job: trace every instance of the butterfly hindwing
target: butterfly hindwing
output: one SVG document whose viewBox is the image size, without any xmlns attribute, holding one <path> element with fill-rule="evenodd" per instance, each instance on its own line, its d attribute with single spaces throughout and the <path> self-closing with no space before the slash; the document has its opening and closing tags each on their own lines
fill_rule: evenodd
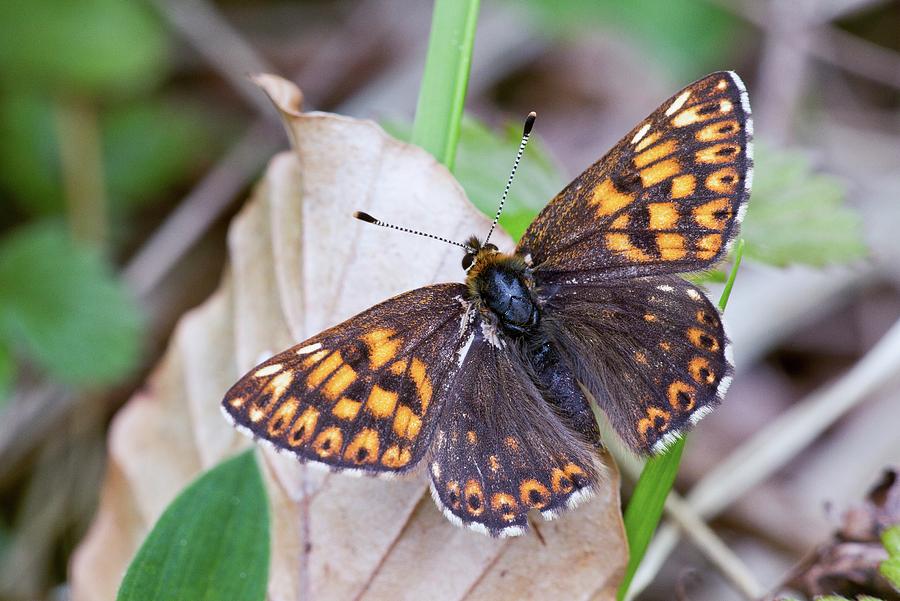
<svg viewBox="0 0 900 601">
<path fill-rule="evenodd" d="M 563 272 L 595 278 L 631 277 L 654 274 L 691 272 L 707 267 L 722 257 L 735 236 L 748 199 L 752 174 L 752 124 L 747 94 L 739 77 L 733 72 L 716 72 L 688 86 L 668 100 L 624 137 L 607 155 L 586 170 L 551 201 L 529 227 L 518 244 L 517 253 L 530 258 L 536 272 Z"/>
<path fill-rule="evenodd" d="M 720 403 L 731 380 L 732 367 L 728 353 L 727 341 L 718 311 L 696 287 L 675 276 L 654 276 L 603 284 L 547 286 L 552 292 L 542 300 L 546 304 L 544 324 L 547 332 L 577 376 L 591 392 L 617 432 L 632 449 L 640 453 L 660 452 Z"/>
<path fill-rule="evenodd" d="M 229 390 L 223 402 L 223 409 L 238 427 L 303 460 L 321 462 L 338 469 L 353 469 L 375 474 L 403 472 L 412 468 L 425 455 L 450 382 L 458 367 L 465 286 L 461 284 L 443 284 L 425 287 L 396 296 L 258 365 Z"/>
<path fill-rule="evenodd" d="M 495 536 L 520 535 L 527 527 L 527 512 L 534 508 L 549 517 L 587 497 L 603 479 L 604 469 L 597 454 L 597 448 L 564 424 L 560 417 L 543 398 L 528 367 L 509 342 L 499 348 L 484 338 L 479 327 L 474 329 L 475 336 L 461 368 L 453 381 L 439 429 L 435 434 L 429 468 L 433 498 L 451 521 Z"/>
</svg>

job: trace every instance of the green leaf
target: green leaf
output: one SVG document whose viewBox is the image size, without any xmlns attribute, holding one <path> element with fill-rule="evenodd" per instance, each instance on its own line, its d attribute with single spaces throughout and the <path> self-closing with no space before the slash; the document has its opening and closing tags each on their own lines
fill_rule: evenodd
<svg viewBox="0 0 900 601">
<path fill-rule="evenodd" d="M 121 212 L 157 199 L 168 189 L 191 175 L 193 171 L 212 159 L 230 131 L 217 123 L 228 119 L 216 119 L 216 115 L 184 102 L 161 98 L 151 98 L 114 105 L 100 115 L 103 167 L 111 209 Z M 35 215 L 61 214 L 64 204 L 55 106 L 50 98 L 38 94 L 18 93 L 0 99 L 0 185 L 6 188 L 25 213 Z"/>
<path fill-rule="evenodd" d="M 102 118 L 104 162 L 109 195 L 114 206 L 120 209 L 138 206 L 155 199 L 169 187 L 186 177 L 204 162 L 211 159 L 224 138 L 221 125 L 217 125 L 209 111 L 180 102 L 162 99 L 154 99 L 129 104 L 109 110 Z"/>
<path fill-rule="evenodd" d="M 889 559 L 882 563 L 879 567 L 880 573 L 900 592 L 900 525 L 896 525 L 883 532 L 881 539 L 882 543 L 889 555 Z"/>
<path fill-rule="evenodd" d="M 15 375 L 15 365 L 13 356 L 9 349 L 0 340 L 0 409 L 4 406 L 10 395 Z"/>
<path fill-rule="evenodd" d="M 411 141 L 434 155 L 438 161 L 453 170 L 466 94 L 480 0 L 435 0 L 426 61 L 419 93 Z"/>
<path fill-rule="evenodd" d="M 26 2 L 0 2 L 0 79 L 9 87 L 26 85 L 67 94 L 99 94 L 119 93 L 149 86 L 161 79 L 167 60 L 167 40 L 164 28 L 145 3 L 114 0 L 30 0 Z"/>
<path fill-rule="evenodd" d="M 252 450 L 224 462 L 203 475 L 188 487 L 170 504 L 147 537 L 128 569 L 117 596 L 117 601 L 191 600 L 202 601 L 258 601 L 265 598 L 269 563 L 269 509 L 262 479 Z"/>
<path fill-rule="evenodd" d="M 807 158 L 798 151 L 774 150 L 758 143 L 755 155 L 755 178 L 747 215 L 742 227 L 742 235 L 747 241 L 747 255 L 762 262 L 780 266 L 797 263 L 819 266 L 831 263 L 843 263 L 864 257 L 866 250 L 862 235 L 861 220 L 857 213 L 844 204 L 845 192 L 844 185 L 838 178 L 813 171 Z"/>
<path fill-rule="evenodd" d="M 645 464 L 624 514 L 624 524 L 629 546 L 629 560 L 623 580 L 618 590 L 617 599 L 620 601 L 625 598 L 633 578 L 642 560 L 662 515 L 666 499 L 674 483 L 687 437 L 681 437 L 662 454 L 649 458 Z M 745 243 L 742 238 L 737 244 L 734 253 L 734 261 L 727 281 L 718 304 L 720 311 L 725 311 L 741 262 L 745 247 Z"/>
<path fill-rule="evenodd" d="M 480 210 L 490 217 L 494 216 L 521 139 L 521 123 L 510 124 L 500 133 L 494 132 L 472 116 L 464 115 L 462 122 L 454 174 L 465 190 L 468 197 Z M 520 237 L 537 214 L 564 186 L 564 179 L 551 159 L 539 137 L 533 133 L 514 181 L 500 221 L 501 226 L 516 239 Z M 384 124 L 386 130 L 399 139 L 408 139 L 410 127 L 398 122 L 389 122 Z"/>
<path fill-rule="evenodd" d="M 593 32 L 602 27 L 614 35 L 631 35 L 635 40 L 636 46 L 662 63 L 677 80 L 690 80 L 731 63 L 741 47 L 739 41 L 748 31 L 741 21 L 729 12 L 703 0 L 632 0 L 628 2 L 617 0 L 570 0 L 566 2 L 551 0 L 528 0 L 526 4 L 534 10 L 543 31 L 549 30 L 568 39 L 579 30 Z"/>
<path fill-rule="evenodd" d="M 98 253 L 73 244 L 61 224 L 47 221 L 19 229 L 0 242 L 0 336 L 53 375 L 64 381 L 76 384 L 100 384 L 114 381 L 127 373 L 136 363 L 140 351 L 141 317 L 139 309 Z"/>
</svg>

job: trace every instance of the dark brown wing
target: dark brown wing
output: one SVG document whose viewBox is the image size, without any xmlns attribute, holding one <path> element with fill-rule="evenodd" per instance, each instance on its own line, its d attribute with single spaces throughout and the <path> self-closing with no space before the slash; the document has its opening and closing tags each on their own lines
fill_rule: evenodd
<svg viewBox="0 0 900 601">
<path fill-rule="evenodd" d="M 527 530 L 527 512 L 537 508 L 548 518 L 588 497 L 603 480 L 604 472 L 596 447 L 573 430 L 542 396 L 533 382 L 533 374 L 508 340 L 500 349 L 484 337 L 481 328 L 476 327 L 470 349 L 452 384 L 438 431 L 435 435 L 429 468 L 433 498 L 450 521 L 494 536 L 519 535 Z"/>
<path fill-rule="evenodd" d="M 547 205 L 521 238 L 516 252 L 530 258 L 537 272 L 568 272 L 574 277 L 586 271 L 593 278 L 630 277 L 663 273 L 682 273 L 703 269 L 721 258 L 736 235 L 749 195 L 752 176 L 752 124 L 746 91 L 739 77 L 733 72 L 716 72 L 688 86 L 668 100 L 623 138 L 608 154 L 581 174 Z"/>
<path fill-rule="evenodd" d="M 233 386 L 224 397 L 223 410 L 239 429 L 303 460 L 320 462 L 337 469 L 352 469 L 374 474 L 403 472 L 412 468 L 426 453 L 452 379 L 458 369 L 464 336 L 464 284 L 440 284 L 407 292 L 386 301 L 260 364 Z"/>
<path fill-rule="evenodd" d="M 543 328 L 580 381 L 590 390 L 620 436 L 635 451 L 641 453 L 660 452 L 720 403 L 731 380 L 732 365 L 728 353 L 728 343 L 718 311 L 697 288 L 676 276 L 654 276 L 610 283 L 580 285 L 548 283 L 541 291 L 544 310 Z"/>
</svg>

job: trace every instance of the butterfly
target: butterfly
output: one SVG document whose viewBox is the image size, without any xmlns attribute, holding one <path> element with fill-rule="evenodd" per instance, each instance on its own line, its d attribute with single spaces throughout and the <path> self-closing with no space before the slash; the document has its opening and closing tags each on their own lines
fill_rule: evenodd
<svg viewBox="0 0 900 601">
<path fill-rule="evenodd" d="M 752 124 L 746 87 L 734 72 L 716 72 L 696 81 L 671 97 L 547 204 L 509 255 L 474 236 L 464 246 L 465 282 L 431 285 L 395 296 L 259 364 L 225 394 L 222 410 L 238 429 L 304 461 L 324 464 L 335 470 L 393 477 L 426 463 L 433 499 L 450 521 L 496 537 L 525 533 L 531 509 L 549 518 L 589 497 L 605 483 L 602 443 L 590 400 L 592 396 L 619 437 L 637 454 L 660 453 L 722 401 L 733 371 L 720 313 L 697 287 L 674 275 L 706 269 L 724 257 L 735 238 L 749 198 L 752 175 Z M 357 214 L 363 220 L 385 225 L 369 215 Z M 530 132 L 529 122 L 516 164 Z"/>
</svg>

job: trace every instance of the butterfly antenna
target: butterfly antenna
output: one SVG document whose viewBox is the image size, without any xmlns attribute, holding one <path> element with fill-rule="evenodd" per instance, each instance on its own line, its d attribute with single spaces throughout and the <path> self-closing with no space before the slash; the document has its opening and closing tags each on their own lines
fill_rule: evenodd
<svg viewBox="0 0 900 601">
<path fill-rule="evenodd" d="M 532 111 L 527 115 L 524 126 L 523 134 L 510 175 L 509 176 L 496 214 L 488 234 L 483 244 L 487 244 L 498 222 L 509 193 L 511 186 L 513 180 L 527 144 L 529 140 L 533 125 L 536 118 L 536 112 Z"/>
<path fill-rule="evenodd" d="M 409 229 L 384 222 L 367 213 L 360 211 L 355 211 L 353 217 L 367 223 L 375 224 L 379 226 L 417 235 L 426 237 L 464 248 L 468 252 L 476 252 L 476 250 L 469 245 L 453 241 L 448 239 L 424 232 Z"/>
</svg>

